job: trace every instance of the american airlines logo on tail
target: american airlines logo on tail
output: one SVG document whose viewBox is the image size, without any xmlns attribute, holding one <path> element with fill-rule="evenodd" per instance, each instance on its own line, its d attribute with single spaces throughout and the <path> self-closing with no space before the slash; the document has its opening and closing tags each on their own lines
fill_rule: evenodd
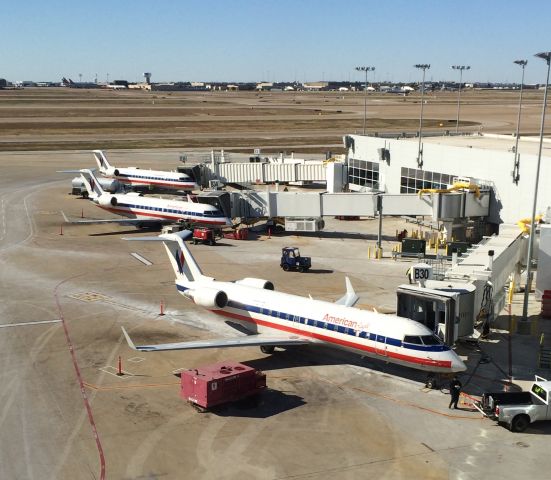
<svg viewBox="0 0 551 480">
<path fill-rule="evenodd" d="M 179 248 L 175 253 L 175 258 L 180 274 L 184 274 L 183 270 L 185 262 L 185 259 L 183 253 Z"/>
</svg>

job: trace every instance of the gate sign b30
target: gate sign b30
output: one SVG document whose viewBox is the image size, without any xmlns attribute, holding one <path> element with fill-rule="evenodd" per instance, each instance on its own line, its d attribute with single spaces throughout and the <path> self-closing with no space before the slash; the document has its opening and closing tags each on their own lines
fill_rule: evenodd
<svg viewBox="0 0 551 480">
<path fill-rule="evenodd" d="M 424 284 L 426 280 L 432 279 L 433 275 L 433 271 L 432 266 L 425 263 L 421 263 L 412 265 L 410 273 L 412 282 Z"/>
</svg>

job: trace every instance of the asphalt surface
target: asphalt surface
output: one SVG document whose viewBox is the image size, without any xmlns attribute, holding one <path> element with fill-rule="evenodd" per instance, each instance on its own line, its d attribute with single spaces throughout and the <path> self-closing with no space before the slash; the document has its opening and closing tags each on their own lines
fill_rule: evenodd
<svg viewBox="0 0 551 480">
<path fill-rule="evenodd" d="M 101 225 L 61 227 L 60 209 L 70 216 L 108 217 L 88 201 L 68 195 L 70 180 L 54 171 L 92 165 L 89 152 L 0 153 L 0 282 L 2 294 L 0 328 L 0 479 L 145 479 L 200 478 L 257 479 L 410 478 L 459 479 L 539 477 L 551 467 L 548 448 L 551 425 L 535 425 L 522 434 L 511 433 L 463 405 L 463 411 L 449 411 L 446 390 L 425 390 L 421 373 L 325 349 L 292 348 L 267 357 L 256 348 L 139 354 L 127 347 L 119 328 L 124 325 L 138 344 L 213 338 L 235 333 L 218 318 L 198 308 L 176 293 L 167 257 L 160 245 L 122 242 L 121 237 L 143 235 L 129 227 Z M 329 218 L 327 234 L 306 237 L 253 235 L 250 241 L 223 240 L 217 247 L 190 246 L 206 274 L 225 280 L 249 276 L 268 278 L 284 291 L 331 300 L 343 295 L 345 274 L 351 278 L 364 306 L 391 312 L 395 306 L 395 287 L 404 282 L 408 262 L 367 260 L 366 248 L 373 245 L 378 221 L 340 222 Z M 267 372 L 269 389 L 258 406 L 233 405 L 200 415 L 179 397 L 179 381 L 175 371 L 227 359 L 245 362 Z M 509 336 L 505 330 L 494 331 L 489 341 L 459 351 L 470 367 L 463 377 L 466 392 L 475 396 L 485 389 L 503 388 L 511 344 L 515 383 L 527 382 L 536 370 L 538 336 Z M 278 268 L 281 246 L 296 245 L 313 260 L 313 274 L 285 273 Z M 118 162 L 173 169 L 178 155 L 173 150 L 156 155 L 130 151 L 117 153 Z M 390 239 L 404 224 L 398 218 L 384 221 L 384 232 Z M 135 251 L 153 263 L 148 267 L 129 255 Z M 116 376 L 119 356 L 126 375 Z M 330 231 L 347 231 L 348 235 L 333 235 Z M 484 353 L 492 361 L 479 364 Z M 395 243 L 385 240 L 386 253 Z M 548 327 L 541 321 L 535 334 Z M 159 315 L 161 300 L 167 315 Z"/>
</svg>

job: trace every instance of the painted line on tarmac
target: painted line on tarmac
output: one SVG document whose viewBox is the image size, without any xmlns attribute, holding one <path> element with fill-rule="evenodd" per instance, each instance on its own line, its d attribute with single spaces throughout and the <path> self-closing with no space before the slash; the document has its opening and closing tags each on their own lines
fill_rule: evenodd
<svg viewBox="0 0 551 480">
<path fill-rule="evenodd" d="M 100 386 L 86 382 L 82 383 L 87 387 L 94 390 L 100 391 L 119 390 L 123 389 L 142 388 L 155 388 L 159 387 L 180 385 L 182 382 L 177 382 L 154 384 L 133 384 L 129 385 L 109 386 Z"/>
<path fill-rule="evenodd" d="M 59 319 L 54 320 L 37 321 L 31 322 L 24 322 L 18 323 L 2 324 L 1 323 L 0 328 L 12 327 L 25 326 L 43 324 L 57 323 L 61 323 L 61 322 L 62 321 Z"/>
<path fill-rule="evenodd" d="M 135 252 L 131 252 L 130 255 L 135 258 L 142 263 L 147 266 L 153 265 L 152 264 L 152 262 L 147 259 L 139 254 Z"/>
<path fill-rule="evenodd" d="M 105 457 L 99 434 L 95 422 L 91 406 L 86 393 L 83 380 L 74 347 L 69 332 L 68 324 L 65 320 L 62 307 L 59 298 L 59 290 L 62 285 L 73 279 L 80 277 L 83 273 L 71 276 L 59 282 L 55 287 L 53 293 L 59 315 L 64 331 L 68 348 L 78 382 L 81 395 L 95 442 L 98 452 L 100 464 L 99 480 L 105 480 L 106 476 L 106 464 Z"/>
</svg>

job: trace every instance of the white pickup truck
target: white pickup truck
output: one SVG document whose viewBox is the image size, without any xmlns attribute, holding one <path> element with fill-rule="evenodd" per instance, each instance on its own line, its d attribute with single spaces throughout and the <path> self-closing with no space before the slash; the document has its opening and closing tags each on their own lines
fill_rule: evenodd
<svg viewBox="0 0 551 480">
<path fill-rule="evenodd" d="M 532 423 L 539 421 L 551 420 L 551 407 L 549 404 L 551 393 L 551 382 L 541 377 L 537 376 L 531 387 L 529 392 L 493 392 L 484 393 L 480 402 L 474 404 L 483 414 L 495 420 L 500 424 L 507 426 L 512 432 L 522 432 Z"/>
</svg>

